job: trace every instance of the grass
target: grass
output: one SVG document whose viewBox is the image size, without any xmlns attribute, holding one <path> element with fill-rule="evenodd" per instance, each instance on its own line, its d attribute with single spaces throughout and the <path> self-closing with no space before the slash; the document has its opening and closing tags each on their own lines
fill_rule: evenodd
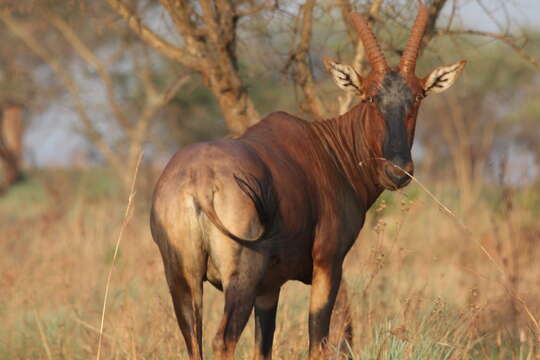
<svg viewBox="0 0 540 360">
<path fill-rule="evenodd" d="M 539 284 L 540 226 L 537 221 L 538 203 L 529 200 L 529 196 L 537 196 L 537 189 L 514 189 L 510 195 L 491 187 L 464 220 L 471 232 L 468 238 L 414 183 L 402 194 L 387 194 L 373 207 L 359 239 L 347 258 L 344 271 L 350 294 L 354 330 L 353 355 L 355 359 L 535 359 L 539 357 L 537 329 L 522 305 L 508 290 L 520 296 L 535 317 L 540 313 Z M 46 171 L 30 174 L 28 180 L 0 199 L 0 319 L 0 359 L 88 359 L 96 356 L 105 286 L 112 262 L 117 236 L 122 225 L 126 198 L 117 194 L 116 185 L 105 171 Z M 165 281 L 160 256 L 149 234 L 147 210 L 151 181 L 142 182 L 138 190 L 132 219 L 125 227 L 122 243 L 115 264 L 105 316 L 101 358 L 162 359 L 185 358 L 185 347 L 176 323 Z M 309 287 L 291 281 L 284 287 L 279 306 L 274 352 L 275 359 L 305 359 L 307 355 L 307 324 Z M 205 286 L 204 313 L 204 345 L 207 356 L 211 359 L 210 345 L 221 315 L 222 295 L 210 286 Z M 251 358 L 254 325 L 250 322 L 244 333 L 237 352 L 237 359 Z M 436 183 L 437 194 L 443 194 L 441 200 L 454 209 L 459 203 L 451 186 Z M 478 248 L 481 243 L 492 255 L 497 266 Z M 142 173 L 141 179 L 153 178 L 152 174 Z M 344 358 L 335 350 L 335 359 Z"/>
</svg>

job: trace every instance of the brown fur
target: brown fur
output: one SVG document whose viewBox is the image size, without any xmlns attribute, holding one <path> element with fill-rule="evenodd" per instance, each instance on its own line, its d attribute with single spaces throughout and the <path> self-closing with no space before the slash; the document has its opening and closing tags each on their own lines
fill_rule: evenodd
<svg viewBox="0 0 540 360">
<path fill-rule="evenodd" d="M 331 311 L 340 282 L 342 261 L 357 236 L 367 210 L 384 188 L 378 183 L 377 148 L 371 146 L 365 131 L 376 130 L 373 124 L 368 124 L 369 113 L 376 110 L 370 104 L 360 104 L 344 116 L 322 122 L 309 123 L 285 113 L 273 113 L 235 140 L 224 140 L 189 146 L 175 155 L 161 176 L 154 195 L 151 224 L 153 236 L 161 251 L 178 319 L 193 359 L 200 358 L 200 341 L 202 281 L 206 279 L 225 292 L 226 304 L 225 314 L 214 342 L 214 350 L 219 358 L 232 358 L 234 347 L 254 305 L 257 317 L 266 317 L 270 325 L 260 324 L 257 332 L 258 358 L 269 358 L 268 347 L 273 331 L 274 308 L 281 285 L 288 280 L 298 280 L 313 284 L 310 323 L 311 351 L 316 354 L 328 332 Z M 256 206 L 257 201 L 274 203 Z M 371 166 L 359 166 L 360 162 Z"/>
<path fill-rule="evenodd" d="M 192 145 L 178 152 L 168 164 L 156 186 L 151 214 L 151 226 L 153 237 L 161 252 L 177 318 L 191 359 L 202 359 L 202 284 L 205 279 L 224 292 L 225 301 L 224 315 L 212 345 L 216 359 L 232 359 L 238 339 L 251 313 L 255 307 L 255 359 L 270 359 L 280 287 L 288 280 L 298 280 L 312 285 L 309 321 L 309 359 L 324 357 L 324 350 L 332 311 L 340 285 L 343 260 L 356 239 L 363 224 L 366 212 L 385 188 L 393 190 L 406 185 L 410 179 L 391 159 L 386 160 L 384 147 L 408 172 L 413 171 L 410 156 L 418 108 L 424 93 L 424 81 L 409 73 L 404 78 L 395 71 L 385 67 L 386 74 L 372 72 L 361 84 L 361 103 L 342 116 L 321 122 L 308 122 L 283 112 L 272 113 L 237 139 L 222 140 Z M 440 87 L 448 88 L 455 77 L 449 81 L 441 74 Z M 377 59 L 376 48 L 371 40 L 371 57 Z M 463 69 L 461 64 L 447 68 L 456 73 Z M 344 80 L 338 74 L 337 81 Z"/>
</svg>

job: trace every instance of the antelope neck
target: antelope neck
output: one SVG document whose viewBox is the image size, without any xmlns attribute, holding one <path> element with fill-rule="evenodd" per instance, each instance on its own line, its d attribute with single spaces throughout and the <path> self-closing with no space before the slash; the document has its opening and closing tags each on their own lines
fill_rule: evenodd
<svg viewBox="0 0 540 360">
<path fill-rule="evenodd" d="M 377 161 L 374 154 L 370 149 L 366 137 L 364 124 L 369 118 L 369 107 L 362 102 L 343 115 L 323 121 L 317 121 L 310 123 L 313 130 L 325 151 L 333 161 L 338 171 L 340 171 L 353 188 L 360 199 L 368 206 L 378 197 L 382 189 L 377 183 L 376 178 L 377 174 L 376 169 Z"/>
</svg>

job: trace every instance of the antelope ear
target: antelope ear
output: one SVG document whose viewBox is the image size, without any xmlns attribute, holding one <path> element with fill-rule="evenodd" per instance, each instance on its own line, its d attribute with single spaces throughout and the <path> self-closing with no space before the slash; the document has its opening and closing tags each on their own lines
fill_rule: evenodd
<svg viewBox="0 0 540 360">
<path fill-rule="evenodd" d="M 424 80 L 424 86 L 425 95 L 440 93 L 450 88 L 458 77 L 463 69 L 467 61 L 461 61 L 451 65 L 438 67 L 433 70 Z"/>
<path fill-rule="evenodd" d="M 352 92 L 362 97 L 364 93 L 363 88 L 362 79 L 357 73 L 352 66 L 337 63 L 330 59 L 326 57 L 323 60 L 326 68 L 332 75 L 336 84 L 342 89 L 348 91 Z"/>
</svg>

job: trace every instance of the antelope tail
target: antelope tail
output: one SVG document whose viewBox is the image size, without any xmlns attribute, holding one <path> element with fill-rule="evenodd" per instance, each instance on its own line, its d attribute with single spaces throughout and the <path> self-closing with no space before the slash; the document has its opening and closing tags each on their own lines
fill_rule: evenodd
<svg viewBox="0 0 540 360">
<path fill-rule="evenodd" d="M 217 214 L 213 205 L 213 192 L 211 197 L 208 196 L 197 199 L 197 203 L 203 212 L 214 226 L 220 230 L 224 234 L 244 246 L 251 247 L 259 245 L 265 240 L 271 239 L 275 224 L 278 206 L 277 201 L 270 177 L 265 177 L 261 180 L 251 175 L 246 175 L 242 177 L 234 175 L 235 180 L 240 189 L 250 198 L 254 205 L 258 215 L 260 222 L 264 229 L 261 235 L 255 239 L 244 239 L 232 233 L 222 222 Z"/>
</svg>

